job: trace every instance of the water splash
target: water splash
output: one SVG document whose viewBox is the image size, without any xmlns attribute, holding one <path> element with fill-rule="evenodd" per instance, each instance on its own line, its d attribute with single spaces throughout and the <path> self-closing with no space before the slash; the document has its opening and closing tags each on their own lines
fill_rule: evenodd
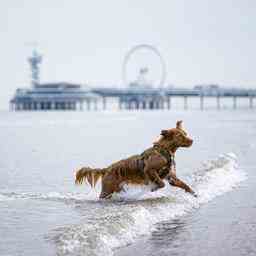
<svg viewBox="0 0 256 256">
<path fill-rule="evenodd" d="M 91 212 L 87 212 L 81 223 L 66 227 L 60 230 L 55 230 L 55 235 L 53 239 L 57 247 L 58 255 L 113 255 L 114 249 L 131 243 L 139 236 L 148 234 L 153 231 L 156 223 L 174 218 L 188 213 L 203 204 L 208 202 L 214 198 L 227 192 L 238 186 L 240 182 L 246 179 L 246 174 L 238 168 L 235 155 L 232 153 L 219 156 L 217 159 L 208 162 L 199 170 L 187 178 L 189 182 L 199 195 L 199 197 L 195 198 L 179 189 L 167 187 L 154 193 L 148 193 L 148 188 L 141 188 L 143 194 L 139 200 L 131 200 L 132 197 L 139 188 L 129 188 L 126 193 L 129 200 L 125 201 L 110 201 L 100 204 L 98 208 L 94 208 Z"/>
</svg>

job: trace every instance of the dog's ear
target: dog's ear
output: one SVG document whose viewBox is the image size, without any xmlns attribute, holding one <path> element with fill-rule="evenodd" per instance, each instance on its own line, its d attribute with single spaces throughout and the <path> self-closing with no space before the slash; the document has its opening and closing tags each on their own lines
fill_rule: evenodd
<svg viewBox="0 0 256 256">
<path fill-rule="evenodd" d="M 166 130 L 162 130 L 161 133 L 162 136 L 166 137 L 168 135 L 168 131 Z"/>
<path fill-rule="evenodd" d="M 174 135 L 174 131 L 172 129 L 170 130 L 162 130 L 161 133 L 162 138 L 168 139 L 172 139 Z"/>
<path fill-rule="evenodd" d="M 182 122 L 184 121 L 180 120 L 178 122 L 177 120 L 176 127 L 178 129 L 182 129 L 183 127 L 182 126 Z"/>
</svg>

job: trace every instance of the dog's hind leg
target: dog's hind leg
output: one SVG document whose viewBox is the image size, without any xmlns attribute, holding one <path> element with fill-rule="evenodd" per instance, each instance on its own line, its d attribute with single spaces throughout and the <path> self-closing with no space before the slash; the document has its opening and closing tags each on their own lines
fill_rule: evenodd
<svg viewBox="0 0 256 256">
<path fill-rule="evenodd" d="M 111 195 L 116 192 L 117 193 L 122 192 L 120 191 L 124 191 L 125 193 L 125 188 L 124 190 L 123 186 L 120 185 L 118 188 L 116 188 L 113 190 L 106 191 L 106 189 L 101 191 L 101 193 L 99 197 L 99 198 L 104 199 L 109 199 L 113 196 Z"/>
<path fill-rule="evenodd" d="M 103 177 L 102 182 L 102 189 L 101 193 L 99 197 L 102 198 L 107 199 L 111 198 L 112 194 L 116 192 L 116 193 L 120 192 L 123 188 L 123 184 L 119 181 L 121 180 L 116 179 L 116 176 L 115 176 L 111 173 Z"/>
<path fill-rule="evenodd" d="M 101 192 L 101 193 L 99 197 L 101 199 L 110 199 L 111 198 L 113 193 L 109 193 L 102 191 Z"/>
</svg>

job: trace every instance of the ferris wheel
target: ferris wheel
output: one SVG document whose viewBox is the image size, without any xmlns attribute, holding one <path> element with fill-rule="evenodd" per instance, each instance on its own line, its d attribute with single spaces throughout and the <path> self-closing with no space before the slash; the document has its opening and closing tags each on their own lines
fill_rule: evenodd
<svg viewBox="0 0 256 256">
<path fill-rule="evenodd" d="M 166 77 L 166 66 L 163 58 L 161 54 L 156 47 L 148 44 L 141 44 L 135 46 L 129 50 L 125 56 L 123 63 L 122 70 L 122 76 L 123 82 L 126 87 L 139 87 L 156 88 L 160 88 L 164 85 Z"/>
</svg>

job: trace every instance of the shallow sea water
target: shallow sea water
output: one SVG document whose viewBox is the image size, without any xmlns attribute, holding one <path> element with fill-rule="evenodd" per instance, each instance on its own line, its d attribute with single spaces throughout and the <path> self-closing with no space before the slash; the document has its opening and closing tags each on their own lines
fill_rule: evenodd
<svg viewBox="0 0 256 256">
<path fill-rule="evenodd" d="M 13 255 L 130 255 L 135 253 L 142 255 L 256 255 L 256 198 L 255 194 L 256 180 L 256 112 L 243 110 L 203 111 L 179 111 L 130 112 L 67 112 L 35 113 L 24 112 L 18 113 L 0 112 L 0 137 L 1 141 L 0 152 L 0 238 L 0 256 Z M 178 176 L 190 184 L 200 196 L 196 199 L 180 190 L 168 186 L 154 193 L 149 193 L 143 188 L 131 188 L 124 194 L 110 201 L 98 200 L 97 196 L 100 190 L 100 183 L 93 191 L 86 185 L 79 187 L 74 185 L 74 170 L 85 165 L 102 167 L 127 156 L 141 152 L 150 145 L 163 129 L 173 127 L 179 119 L 184 120 L 184 126 L 195 141 L 191 148 L 178 150 L 176 158 Z"/>
</svg>

